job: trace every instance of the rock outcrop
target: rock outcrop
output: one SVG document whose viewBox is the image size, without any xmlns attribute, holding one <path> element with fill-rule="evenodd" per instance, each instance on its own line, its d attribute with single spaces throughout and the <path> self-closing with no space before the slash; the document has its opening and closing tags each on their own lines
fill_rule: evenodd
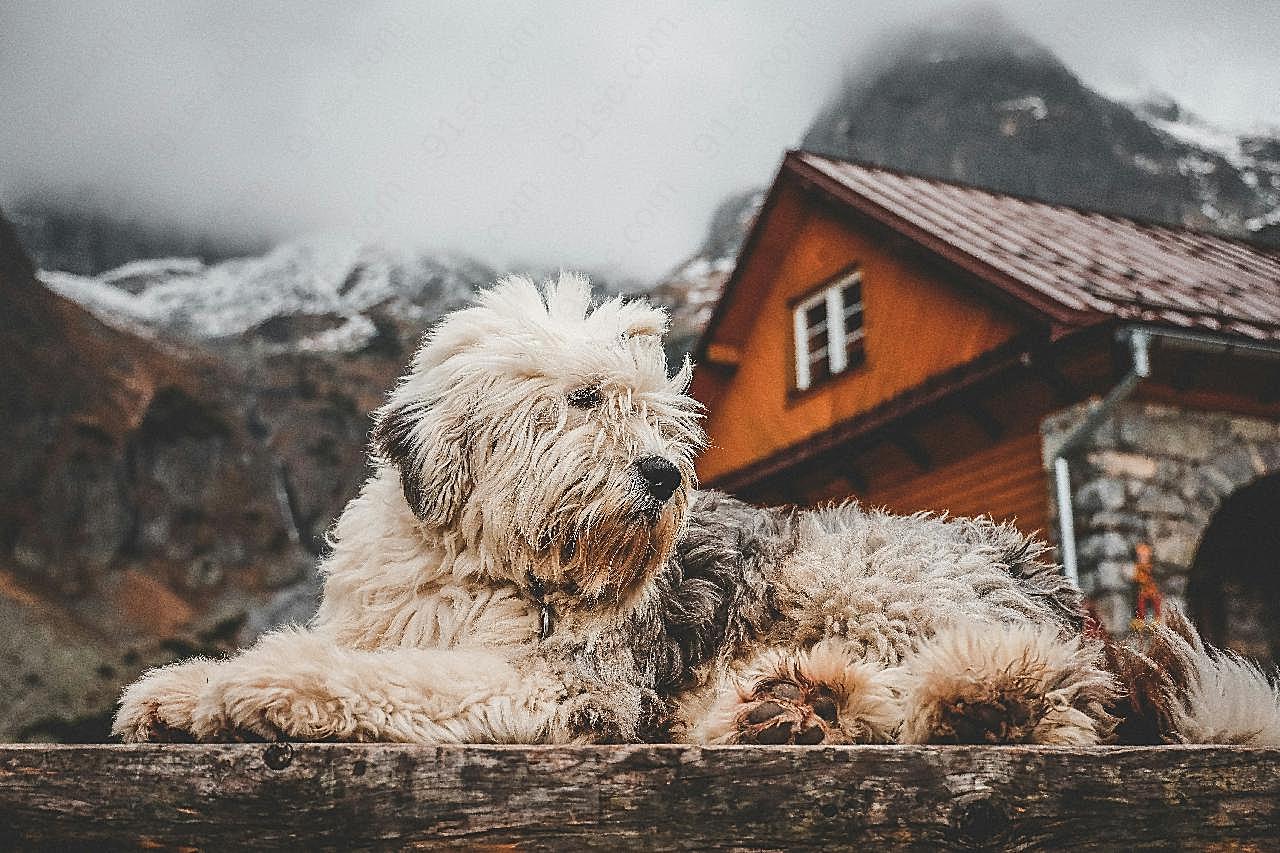
<svg viewBox="0 0 1280 853">
<path fill-rule="evenodd" d="M 311 447 L 272 447 L 272 407 L 264 401 L 253 418 L 244 377 L 208 354 L 139 338 L 105 325 L 74 303 L 44 288 L 7 222 L 0 220 L 0 430 L 6 450 L 0 472 L 0 686 L 0 739 L 101 739 L 118 689 L 146 666 L 197 651 L 217 651 L 245 637 L 244 628 L 305 614 L 316 534 L 309 515 L 327 517 L 339 499 L 332 490 L 300 488 L 289 481 Z M 342 418 L 357 402 L 315 404 L 312 419 L 332 422 L 326 407 L 342 409 L 341 427 L 297 430 L 315 444 L 337 429 L 357 459 L 362 436 L 348 434 L 361 417 Z M 280 599 L 298 603 L 290 613 L 279 608 Z M 329 498 L 323 508 L 308 503 Z"/>
</svg>

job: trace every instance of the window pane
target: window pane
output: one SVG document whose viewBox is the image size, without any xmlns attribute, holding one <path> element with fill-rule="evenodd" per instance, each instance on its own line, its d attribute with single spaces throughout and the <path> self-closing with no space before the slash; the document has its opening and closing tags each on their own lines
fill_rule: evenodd
<svg viewBox="0 0 1280 853">
<path fill-rule="evenodd" d="M 862 283 L 855 275 L 851 278 L 836 282 L 824 290 L 813 294 L 795 306 L 793 312 L 796 364 L 796 384 L 799 389 L 809 388 L 862 361 Z"/>
<path fill-rule="evenodd" d="M 856 280 L 846 285 L 845 285 L 842 291 L 842 300 L 844 305 L 849 306 L 862 301 L 862 297 L 861 280 Z"/>
<path fill-rule="evenodd" d="M 830 363 L 824 352 L 823 356 L 811 365 L 810 370 L 813 384 L 831 376 Z"/>
<path fill-rule="evenodd" d="M 826 302 L 820 302 L 806 310 L 806 325 L 811 328 L 825 322 L 827 315 L 826 306 Z"/>
<path fill-rule="evenodd" d="M 864 351 L 862 337 L 860 334 L 855 337 L 846 339 L 846 357 L 848 365 L 853 365 L 858 363 L 862 360 Z"/>
<path fill-rule="evenodd" d="M 811 380 L 809 369 L 808 348 L 806 322 L 803 310 L 798 307 L 793 311 L 793 337 L 795 364 L 795 380 L 797 388 L 803 390 L 809 387 Z"/>
</svg>

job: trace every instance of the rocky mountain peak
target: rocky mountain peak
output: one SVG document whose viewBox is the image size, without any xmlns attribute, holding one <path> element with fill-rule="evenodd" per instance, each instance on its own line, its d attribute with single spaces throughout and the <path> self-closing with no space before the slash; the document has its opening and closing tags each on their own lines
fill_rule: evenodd
<svg viewBox="0 0 1280 853">
<path fill-rule="evenodd" d="M 340 505 L 363 465 L 364 400 L 337 406 L 324 398 L 293 410 L 289 442 L 274 441 L 282 415 L 265 403 L 259 406 L 266 430 L 254 430 L 249 415 L 256 402 L 244 375 L 208 353 L 142 338 L 100 322 L 82 307 L 42 286 L 8 222 L 0 217 L 0 431 L 9 450 L 0 469 L 0 666 L 8 696 L 0 706 L 0 735 L 7 739 L 102 739 L 117 692 L 144 667 L 197 651 L 213 653 L 284 617 L 306 617 L 314 586 L 309 545 Z M 326 439 L 355 458 L 356 473 L 326 460 L 325 471 L 341 469 L 337 486 L 312 478 L 302 488 L 309 448 Z"/>
<path fill-rule="evenodd" d="M 1090 89 L 1048 50 L 1013 29 L 973 21 L 905 34 L 875 62 L 854 68 L 805 133 L 800 147 L 816 152 L 969 183 L 999 191 L 1175 224 L 1245 235 L 1259 231 L 1280 206 L 1280 159 L 1271 158 L 1266 138 L 1248 144 L 1187 114 L 1169 97 L 1154 97 L 1136 107 L 1116 102 Z"/>
</svg>

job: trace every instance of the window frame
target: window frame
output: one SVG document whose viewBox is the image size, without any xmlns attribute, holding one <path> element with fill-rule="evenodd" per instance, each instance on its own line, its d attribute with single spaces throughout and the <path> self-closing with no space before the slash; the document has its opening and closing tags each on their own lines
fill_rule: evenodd
<svg viewBox="0 0 1280 853">
<path fill-rule="evenodd" d="M 790 303 L 792 334 L 792 393 L 803 394 L 845 374 L 865 361 L 864 346 L 866 328 L 865 311 L 865 296 L 862 291 L 863 281 L 860 267 L 854 266 L 844 270 Z M 808 346 L 813 333 L 806 314 L 815 307 L 823 304 L 826 310 L 825 329 L 827 340 L 825 357 L 828 367 L 827 374 L 819 378 L 813 377 L 814 353 Z M 859 288 L 859 301 L 850 305 L 844 304 L 844 291 L 855 283 Z M 845 323 L 850 316 L 861 316 L 861 321 L 851 333 Z M 851 313 L 850 308 L 855 306 L 857 310 Z M 850 351 L 855 342 L 856 351 Z"/>
</svg>

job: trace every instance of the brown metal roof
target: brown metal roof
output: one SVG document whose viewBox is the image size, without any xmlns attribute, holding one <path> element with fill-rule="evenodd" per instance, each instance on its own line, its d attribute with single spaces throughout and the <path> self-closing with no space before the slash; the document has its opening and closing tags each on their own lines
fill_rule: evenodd
<svg viewBox="0 0 1280 853">
<path fill-rule="evenodd" d="M 1200 330 L 1270 341 L 1280 340 L 1280 254 L 1247 243 L 1197 231 L 1139 222 L 1131 219 L 1040 202 L 804 152 L 792 152 L 783 165 L 841 199 L 1015 295 L 1057 321 L 1074 326 L 1110 318 Z"/>
</svg>

